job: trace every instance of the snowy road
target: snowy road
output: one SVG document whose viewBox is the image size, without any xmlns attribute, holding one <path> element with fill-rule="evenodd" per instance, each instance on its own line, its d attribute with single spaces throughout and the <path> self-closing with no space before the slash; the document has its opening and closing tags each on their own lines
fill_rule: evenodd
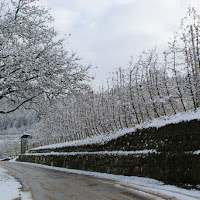
<svg viewBox="0 0 200 200">
<path fill-rule="evenodd" d="M 200 200 L 200 190 L 187 190 L 174 186 L 166 185 L 163 183 L 153 179 L 138 177 L 129 177 L 117 175 L 106 174 L 95 172 L 89 172 L 78 170 L 68 169 L 30 163 L 8 162 L 0 162 L 0 169 L 4 168 L 12 175 L 22 183 L 23 187 L 23 191 L 19 191 L 21 195 L 21 200 L 149 200 L 147 199 L 156 200 Z M 0 200 L 7 200 L 9 199 L 2 199 L 0 193 Z"/>
<path fill-rule="evenodd" d="M 50 169 L 46 169 L 36 166 L 27 165 L 19 163 L 1 162 L 0 166 L 8 170 L 10 174 L 15 176 L 21 182 L 23 186 L 23 190 L 31 192 L 34 200 L 135 200 L 154 199 L 158 198 L 148 198 L 144 196 L 143 197 L 138 195 L 138 191 L 127 187 L 120 184 L 115 181 L 103 179 L 77 174 L 68 173 L 54 170 Z"/>
</svg>

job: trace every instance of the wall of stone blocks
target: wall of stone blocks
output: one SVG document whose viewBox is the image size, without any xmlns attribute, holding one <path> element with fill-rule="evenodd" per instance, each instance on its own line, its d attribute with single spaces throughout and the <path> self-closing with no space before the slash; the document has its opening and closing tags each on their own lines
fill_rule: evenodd
<svg viewBox="0 0 200 200">
<path fill-rule="evenodd" d="M 66 155 L 20 155 L 18 160 L 25 162 L 30 162 L 52 166 L 69 168 L 70 169 L 75 169 L 88 171 L 92 171 L 122 175 L 133 176 L 139 176 L 153 178 L 174 184 L 185 183 L 189 184 L 196 185 L 200 184 L 200 155 L 190 154 L 175 154 L 171 155 L 162 153 L 158 154 L 152 153 L 154 154 L 136 155 L 114 155 L 88 154 Z"/>
</svg>

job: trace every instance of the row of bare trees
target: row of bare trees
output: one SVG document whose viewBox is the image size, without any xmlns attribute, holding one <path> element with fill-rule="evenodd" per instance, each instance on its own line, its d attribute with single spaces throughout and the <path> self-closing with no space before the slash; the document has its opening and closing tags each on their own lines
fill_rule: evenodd
<svg viewBox="0 0 200 200">
<path fill-rule="evenodd" d="M 190 110 L 197 110 L 200 106 L 200 51 L 199 47 L 200 43 L 200 16 L 196 12 L 194 8 L 189 8 L 189 17 L 183 19 L 181 23 L 180 30 L 176 33 L 169 43 L 168 49 L 164 52 L 162 56 L 158 56 L 156 49 L 143 53 L 139 58 L 137 62 L 131 60 L 127 69 L 120 68 L 113 73 L 109 79 L 106 86 L 100 88 L 98 92 L 90 90 L 85 91 L 85 93 L 80 95 L 73 95 L 69 98 L 65 98 L 63 102 L 55 103 L 51 108 L 47 109 L 46 118 L 41 122 L 36 130 L 36 135 L 43 135 L 43 139 L 52 138 L 79 139 L 86 137 L 108 132 L 113 132 L 120 129 L 131 127 L 144 122 L 167 115 L 172 115 Z"/>
</svg>

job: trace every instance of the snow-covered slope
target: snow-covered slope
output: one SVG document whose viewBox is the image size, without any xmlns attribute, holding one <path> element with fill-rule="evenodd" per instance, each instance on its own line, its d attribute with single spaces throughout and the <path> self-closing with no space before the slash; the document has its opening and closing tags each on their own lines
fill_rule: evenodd
<svg viewBox="0 0 200 200">
<path fill-rule="evenodd" d="M 31 150 L 44 149 L 52 149 L 65 147 L 70 146 L 78 146 L 92 144 L 102 144 L 106 143 L 110 141 L 126 134 L 134 132 L 139 129 L 144 129 L 148 128 L 153 127 L 159 128 L 169 124 L 175 124 L 184 121 L 188 121 L 193 120 L 195 119 L 200 120 L 200 110 L 195 111 L 197 112 L 192 111 L 184 113 L 180 113 L 175 115 L 166 117 L 167 116 L 157 119 L 155 119 L 151 121 L 137 125 L 135 127 L 123 129 L 115 132 L 113 133 L 104 133 L 100 135 L 92 137 L 92 138 L 89 137 L 83 140 L 79 140 L 68 142 L 56 144 L 48 145 L 40 147 L 34 148 Z"/>
</svg>

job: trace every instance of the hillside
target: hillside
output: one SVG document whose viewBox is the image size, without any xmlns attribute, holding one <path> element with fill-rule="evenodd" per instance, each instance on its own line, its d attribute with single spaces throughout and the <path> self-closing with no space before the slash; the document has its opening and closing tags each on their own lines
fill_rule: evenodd
<svg viewBox="0 0 200 200">
<path fill-rule="evenodd" d="M 160 119 L 155 119 L 151 121 L 137 125 L 134 127 L 120 130 L 113 133 L 107 133 L 96 136 L 86 138 L 86 139 L 56 144 L 55 144 L 34 148 L 30 152 L 38 152 L 58 151 L 66 148 L 69 152 L 71 148 L 75 150 L 81 147 L 98 146 L 105 146 L 111 143 L 115 143 L 121 140 L 126 140 L 126 144 L 122 143 L 125 149 L 120 149 L 122 148 L 118 143 L 114 146 L 119 150 L 137 150 L 145 148 L 149 149 L 153 149 L 157 148 L 155 140 L 157 141 L 161 140 L 165 140 L 168 136 L 167 132 L 169 131 L 172 135 L 172 132 L 178 132 L 175 134 L 182 136 L 193 131 L 196 126 L 198 133 L 198 122 L 200 119 L 200 109 L 196 112 L 192 112 L 180 113 L 172 116 L 159 118 Z M 139 139 L 133 141 L 136 146 L 138 142 L 138 146 L 133 147 L 131 143 L 131 137 L 136 137 Z M 192 136 L 191 139 L 192 141 L 196 141 L 200 138 L 196 134 L 195 139 Z M 147 140 L 152 140 L 147 145 L 145 142 L 145 137 L 147 137 Z M 189 132 L 185 131 L 184 125 L 188 127 Z M 184 137 L 180 137 L 178 141 L 184 140 Z M 143 143 L 143 147 L 139 147 L 139 143 Z M 198 148 L 198 145 L 194 147 Z M 87 151 L 91 151 L 88 148 Z M 157 133 L 153 135 L 152 133 Z M 189 123 L 189 128 L 188 126 Z M 168 140 L 169 141 L 170 137 Z"/>
</svg>

